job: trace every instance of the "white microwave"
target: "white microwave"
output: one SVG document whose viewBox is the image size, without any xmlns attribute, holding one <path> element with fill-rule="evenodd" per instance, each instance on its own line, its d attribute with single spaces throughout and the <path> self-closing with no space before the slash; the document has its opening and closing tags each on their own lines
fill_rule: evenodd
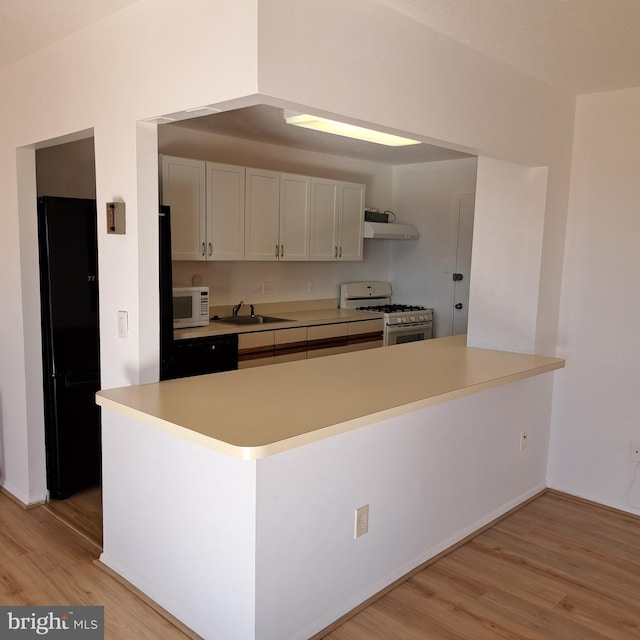
<svg viewBox="0 0 640 640">
<path fill-rule="evenodd" d="M 209 287 L 184 287 L 182 288 L 173 288 L 173 328 L 179 328 L 206 326 L 209 322 Z"/>
</svg>

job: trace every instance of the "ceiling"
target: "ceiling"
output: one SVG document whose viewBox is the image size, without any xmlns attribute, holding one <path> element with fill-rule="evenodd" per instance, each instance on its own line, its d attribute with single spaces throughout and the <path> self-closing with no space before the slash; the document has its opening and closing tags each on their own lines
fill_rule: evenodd
<svg viewBox="0 0 640 640">
<path fill-rule="evenodd" d="M 537 78 L 573 93 L 587 93 L 640 86 L 640 0 L 368 0 L 383 4 L 473 48 Z M 401 148 L 393 148 L 326 135 L 285 125 L 280 109 L 259 105 L 254 107 L 207 116 L 166 126 L 189 127 L 242 138 L 389 164 L 400 164 L 466 157 L 461 153 L 424 144 Z M 0 68 L 20 59 L 138 1 L 134 0 L 0 0 Z"/>
<path fill-rule="evenodd" d="M 355 140 L 336 135 L 327 134 L 286 124 L 281 108 L 265 105 L 256 105 L 249 107 L 227 111 L 216 114 L 180 121 L 173 124 L 160 125 L 164 127 L 180 127 L 264 143 L 391 165 L 427 162 L 460 158 L 471 156 L 460 152 L 427 144 L 414 145 L 403 147 L 391 147 L 369 142 Z"/>
<path fill-rule="evenodd" d="M 640 0 L 369 0 L 386 5 L 436 30 L 555 86 L 577 93 L 588 93 L 640 86 Z M 7 65 L 134 3 L 139 0 L 0 0 L 0 67 Z"/>
<path fill-rule="evenodd" d="M 0 0 L 0 68 L 18 60 L 63 38 L 129 5 L 133 4 L 139 0 Z"/>
<path fill-rule="evenodd" d="M 640 1 L 636 0 L 376 0 L 450 37 L 548 83 L 576 94 L 606 91 L 640 86 Z"/>
</svg>

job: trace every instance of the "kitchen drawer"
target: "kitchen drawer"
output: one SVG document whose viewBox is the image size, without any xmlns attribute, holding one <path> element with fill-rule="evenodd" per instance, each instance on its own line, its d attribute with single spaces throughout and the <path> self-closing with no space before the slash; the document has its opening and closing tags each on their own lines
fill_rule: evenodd
<svg viewBox="0 0 640 640">
<path fill-rule="evenodd" d="M 376 319 L 360 321 L 348 323 L 348 334 L 350 337 L 358 334 L 375 333 L 382 333 L 384 329 L 384 321 L 381 317 Z"/>
<path fill-rule="evenodd" d="M 307 328 L 307 358 L 315 358 L 347 352 L 348 338 L 348 330 L 347 323 L 335 323 L 337 324 L 315 325 Z"/>
<path fill-rule="evenodd" d="M 274 350 L 275 358 L 275 363 L 288 362 L 298 360 L 306 359 L 307 343 L 307 327 L 296 327 L 287 329 L 275 330 Z"/>
<path fill-rule="evenodd" d="M 262 347 L 273 347 L 274 343 L 274 331 L 262 331 L 258 332 L 238 333 L 238 347 L 240 352 L 250 350 L 258 349 Z"/>
<path fill-rule="evenodd" d="M 376 319 L 354 322 L 350 323 L 348 328 L 349 332 L 348 339 L 348 351 L 350 352 L 374 348 L 382 347 L 384 343 L 383 341 L 384 321 L 381 317 Z"/>
<path fill-rule="evenodd" d="M 348 323 L 336 323 L 334 324 L 316 325 L 307 327 L 307 341 L 322 340 L 333 338 L 348 337 Z"/>
<path fill-rule="evenodd" d="M 276 346 L 280 345 L 307 342 L 307 327 L 294 327 L 296 328 L 291 328 L 276 330 L 274 332 L 274 342 Z"/>
</svg>

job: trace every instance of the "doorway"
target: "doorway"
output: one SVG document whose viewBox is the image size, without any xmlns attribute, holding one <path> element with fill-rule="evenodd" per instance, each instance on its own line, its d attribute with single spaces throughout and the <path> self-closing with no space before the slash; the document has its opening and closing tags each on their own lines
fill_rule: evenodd
<svg viewBox="0 0 640 640">
<path fill-rule="evenodd" d="M 457 222 L 455 264 L 453 276 L 453 301 L 451 335 L 467 334 L 468 320 L 468 309 L 470 286 L 471 256 L 472 252 L 473 229 L 475 205 L 475 194 L 458 194 L 457 199 Z"/>
<path fill-rule="evenodd" d="M 97 259 L 97 218 L 95 196 L 95 168 L 93 138 L 86 139 L 40 149 L 36 153 L 36 185 L 38 197 L 38 237 L 41 303 L 43 388 L 47 487 L 50 499 L 47 508 L 79 532 L 101 545 L 102 525 L 100 412 L 94 401 L 95 392 L 100 388 L 100 364 Z"/>
</svg>

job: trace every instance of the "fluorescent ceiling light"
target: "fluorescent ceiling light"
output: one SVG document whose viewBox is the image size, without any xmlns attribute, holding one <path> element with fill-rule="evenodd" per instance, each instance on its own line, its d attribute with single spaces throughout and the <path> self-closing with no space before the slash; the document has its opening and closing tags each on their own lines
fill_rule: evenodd
<svg viewBox="0 0 640 640">
<path fill-rule="evenodd" d="M 201 106 L 199 107 L 192 108 L 188 109 L 184 109 L 186 113 L 191 113 L 203 111 L 208 112 L 214 113 L 218 113 L 222 110 L 212 107 L 208 106 Z"/>
<path fill-rule="evenodd" d="M 420 141 L 410 139 L 362 127 L 340 122 L 317 116 L 306 114 L 301 114 L 285 111 L 284 115 L 287 123 L 293 125 L 333 134 L 389 146 L 405 146 L 409 145 L 420 144 Z"/>
</svg>

